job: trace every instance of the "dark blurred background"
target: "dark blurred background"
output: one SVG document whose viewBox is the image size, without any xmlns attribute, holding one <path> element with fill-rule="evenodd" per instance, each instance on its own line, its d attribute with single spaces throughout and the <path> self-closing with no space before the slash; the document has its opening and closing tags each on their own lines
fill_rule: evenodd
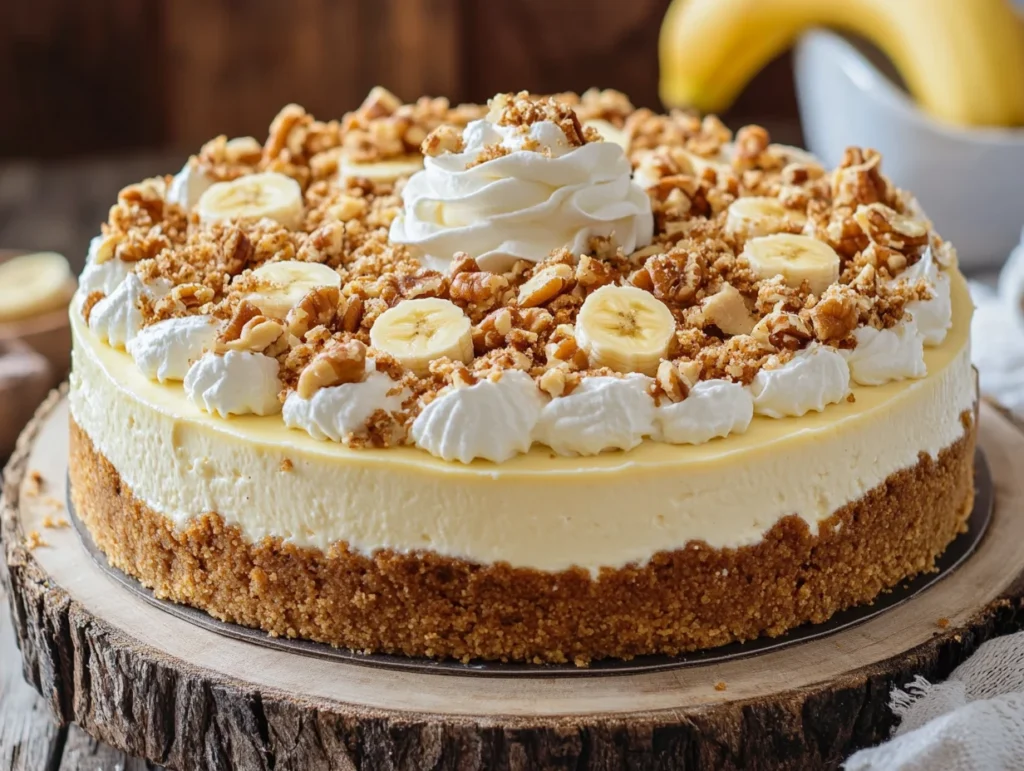
<svg viewBox="0 0 1024 771">
<path fill-rule="evenodd" d="M 658 32 L 670 0 L 27 0 L 0 0 L 0 248 L 49 249 L 65 252 L 76 269 L 120 187 L 146 176 L 177 171 L 189 153 L 216 134 L 263 136 L 279 107 L 294 100 L 321 118 L 340 117 L 359 103 L 372 86 L 382 84 L 407 101 L 424 94 L 448 96 L 452 101 L 484 101 L 497 92 L 523 89 L 545 93 L 599 86 L 621 89 L 640 106 L 658 107 Z M 800 143 L 789 56 L 775 61 L 759 75 L 725 118 L 732 127 L 755 121 L 767 126 L 779 142 Z"/>
</svg>

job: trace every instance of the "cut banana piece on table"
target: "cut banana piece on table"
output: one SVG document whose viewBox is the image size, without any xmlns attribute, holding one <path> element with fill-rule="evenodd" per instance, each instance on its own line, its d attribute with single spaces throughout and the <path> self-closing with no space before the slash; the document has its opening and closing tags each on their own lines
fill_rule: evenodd
<svg viewBox="0 0 1024 771">
<path fill-rule="evenodd" d="M 266 172 L 240 177 L 231 181 L 214 183 L 200 196 L 197 206 L 201 221 L 206 224 L 237 218 L 270 218 L 291 229 L 301 226 L 304 215 L 304 207 L 302 191 L 297 181 L 285 175 L 273 172 Z"/>
<path fill-rule="evenodd" d="M 743 239 L 785 232 L 795 225 L 799 229 L 807 218 L 802 212 L 786 209 L 776 198 L 751 196 L 739 198 L 730 205 L 727 211 L 726 230 L 730 235 Z"/>
<path fill-rule="evenodd" d="M 423 168 L 423 157 L 417 153 L 382 161 L 358 163 L 342 158 L 339 171 L 342 182 L 352 179 L 365 179 L 375 182 L 392 182 L 400 178 L 410 176 Z"/>
<path fill-rule="evenodd" d="M 257 288 L 244 298 L 257 307 L 266 316 L 283 320 L 291 309 L 298 305 L 309 292 L 318 287 L 341 287 L 341 277 L 337 272 L 328 266 L 317 263 L 298 261 L 267 262 L 252 272 L 252 277 L 257 281 Z"/>
<path fill-rule="evenodd" d="M 466 363 L 472 360 L 474 353 L 470 320 L 457 305 L 449 301 L 437 298 L 405 300 L 381 314 L 374 323 L 370 331 L 371 345 L 395 358 L 404 366 L 419 376 L 428 374 L 430 362 L 443 357 Z"/>
<path fill-rule="evenodd" d="M 71 274 L 67 260 L 62 255 L 51 252 L 43 252 L 18 256 L 0 264 L 0 322 L 23 320 L 33 316 L 60 308 L 68 303 L 75 289 L 75 281 Z"/>
<path fill-rule="evenodd" d="M 823 242 L 807 236 L 790 234 L 775 234 L 748 239 L 742 253 L 753 270 L 762 278 L 770 278 L 781 274 L 789 287 L 798 288 L 806 279 L 813 294 L 820 295 L 839 278 L 840 266 L 840 256 L 829 246 Z"/>
<path fill-rule="evenodd" d="M 624 150 L 628 150 L 629 144 L 629 136 L 624 130 L 617 127 L 608 121 L 601 119 L 595 119 L 584 122 L 584 126 L 594 128 L 602 137 L 605 141 L 619 145 Z"/>
<path fill-rule="evenodd" d="M 621 373 L 638 372 L 653 376 L 661 360 L 666 357 L 676 330 L 674 317 L 667 306 L 648 292 L 635 287 L 610 285 L 601 288 L 589 295 L 578 313 L 575 329 L 577 344 L 589 355 L 591 366 L 604 366 Z"/>
</svg>

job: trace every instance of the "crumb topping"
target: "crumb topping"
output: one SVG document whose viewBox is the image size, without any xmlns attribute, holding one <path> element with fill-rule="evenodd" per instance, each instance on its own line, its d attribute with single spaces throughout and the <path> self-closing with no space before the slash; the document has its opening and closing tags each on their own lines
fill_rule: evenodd
<svg viewBox="0 0 1024 771">
<path fill-rule="evenodd" d="M 261 352 L 278 360 L 284 391 L 310 395 L 319 388 L 362 379 L 367 358 L 412 394 L 399 420 L 382 413 L 369 422 L 372 445 L 392 443 L 440 390 L 514 369 L 529 373 L 549 396 L 567 395 L 588 375 L 617 374 L 592 365 L 576 338 L 575 319 L 588 295 L 608 284 L 630 285 L 650 293 L 670 309 L 677 325 L 668 358 L 658 370 L 654 395 L 678 402 L 697 380 L 717 378 L 748 384 L 764 366 L 778 366 L 815 341 L 851 349 L 857 326 L 892 327 L 904 318 L 907 303 L 931 297 L 927 282 L 892 282 L 892 278 L 919 261 L 929 246 L 939 255 L 944 246 L 906 196 L 883 176 L 878 152 L 851 147 L 836 170 L 828 172 L 801 151 L 773 144 L 765 128 L 750 125 L 733 134 L 716 118 L 674 111 L 666 116 L 635 108 L 623 94 L 606 90 L 539 98 L 524 92 L 496 96 L 488 105 L 450 105 L 443 97 L 404 104 L 387 90 L 375 88 L 359 108 L 338 121 L 319 121 L 297 105 L 288 105 L 272 120 L 266 140 L 215 138 L 202 147 L 189 164 L 213 181 L 271 170 L 294 178 L 303 189 L 304 213 L 300 227 L 290 229 L 270 219 L 236 219 L 210 224 L 164 198 L 171 178 L 155 178 L 124 188 L 109 213 L 98 258 L 128 261 L 144 283 L 169 282 L 169 292 L 142 302 L 143 325 L 200 314 L 224 321 L 215 349 Z M 430 156 L 462 151 L 461 127 L 485 115 L 496 124 L 525 130 L 541 120 L 558 124 L 573 148 L 601 138 L 584 121 L 601 119 L 623 129 L 629 139 L 628 157 L 649 188 L 655 231 L 652 243 L 630 254 L 614 247 L 610 238 L 593 238 L 582 257 L 560 248 L 537 264 L 521 260 L 502 273 L 484 271 L 470 256 L 456 252 L 448 275 L 422 266 L 405 246 L 388 241 L 389 227 L 401 210 L 404 181 L 342 180 L 337 172 L 341 157 L 367 163 L 421 152 Z M 760 278 L 743 255 L 748 232 L 728 225 L 730 205 L 752 195 L 772 200 L 785 212 L 784 231 L 812 236 L 835 250 L 840 259 L 839 280 L 817 296 L 808 285 L 790 286 L 779 276 Z M 467 362 L 435 361 L 427 375 L 416 376 L 370 343 L 369 330 L 382 313 L 405 299 L 438 297 L 459 306 L 471 322 L 473 358 Z M 266 263 L 295 260 L 325 265 L 337 272 L 340 286 L 311 292 L 283 318 L 269 318 L 246 299 L 254 288 L 253 270 Z M 91 293 L 81 308 L 86 319 L 103 294 Z"/>
</svg>

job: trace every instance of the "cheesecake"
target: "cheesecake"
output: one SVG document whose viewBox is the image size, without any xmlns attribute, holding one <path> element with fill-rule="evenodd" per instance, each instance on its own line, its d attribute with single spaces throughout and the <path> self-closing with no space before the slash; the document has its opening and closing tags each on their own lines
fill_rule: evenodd
<svg viewBox="0 0 1024 771">
<path fill-rule="evenodd" d="M 955 255 L 913 198 L 886 179 L 877 152 L 852 147 L 834 170 L 752 125 L 731 133 L 717 118 L 637 109 L 619 92 L 499 95 L 483 106 L 423 98 L 409 105 L 376 88 L 360 108 L 339 120 L 321 121 L 290 104 L 276 117 L 265 140 L 214 138 L 175 175 L 144 180 L 122 190 L 91 247 L 72 308 L 70 492 L 78 515 L 110 562 L 168 600 L 197 607 L 225 621 L 359 651 L 422 657 L 563 663 L 707 649 L 820 622 L 928 570 L 964 527 L 972 506 L 976 387 L 970 361 L 971 301 Z"/>
</svg>

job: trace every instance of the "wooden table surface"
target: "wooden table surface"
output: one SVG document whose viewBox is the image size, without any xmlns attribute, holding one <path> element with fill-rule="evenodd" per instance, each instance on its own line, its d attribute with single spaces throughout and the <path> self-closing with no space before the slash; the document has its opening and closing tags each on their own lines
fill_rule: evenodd
<svg viewBox="0 0 1024 771">
<path fill-rule="evenodd" d="M 145 177 L 177 171 L 186 153 L 151 153 L 138 156 L 44 163 L 32 162 L 11 162 L 0 164 L 0 248 L 59 251 L 67 256 L 76 272 L 82 267 L 89 239 L 97 233 L 121 187 Z M 23 681 L 20 658 L 11 629 L 9 602 L 0 584 L 0 771 L 140 771 L 155 767 L 94 740 L 76 726 L 57 728 L 41 698 Z"/>
</svg>

